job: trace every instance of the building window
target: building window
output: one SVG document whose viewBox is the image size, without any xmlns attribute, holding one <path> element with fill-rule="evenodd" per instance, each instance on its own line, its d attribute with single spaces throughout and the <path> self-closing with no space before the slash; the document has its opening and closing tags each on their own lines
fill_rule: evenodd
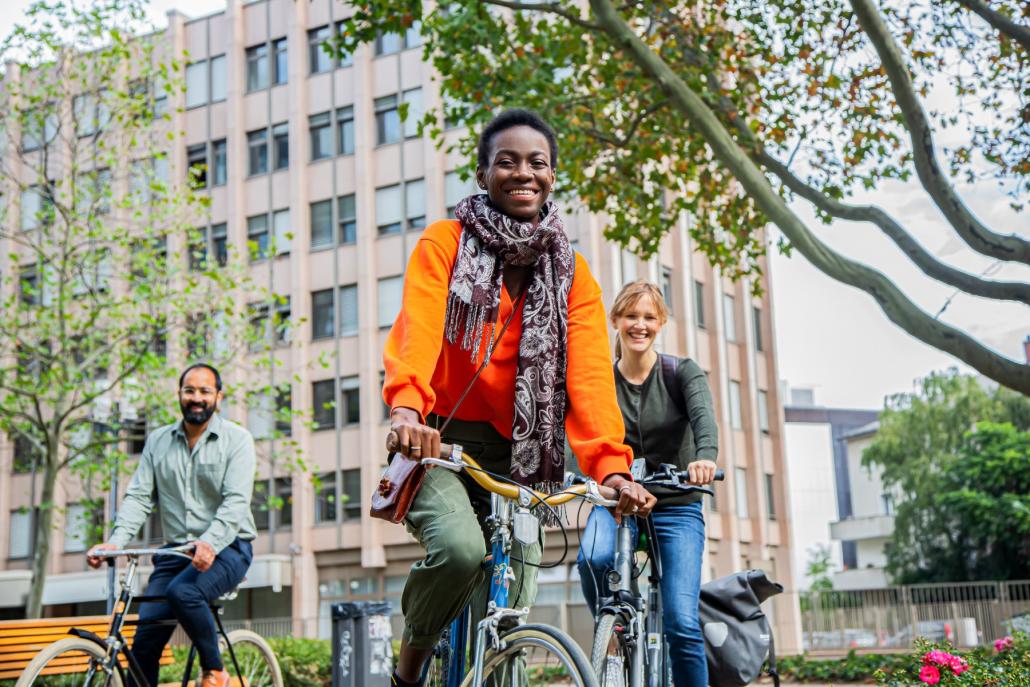
<svg viewBox="0 0 1030 687">
<path fill-rule="evenodd" d="M 227 180 L 227 145 L 225 139 L 221 139 L 212 142 L 212 155 L 213 159 L 212 174 L 212 186 L 218 186 L 226 185 Z"/>
<path fill-rule="evenodd" d="M 358 286 L 355 284 L 340 286 L 339 292 L 340 296 L 340 336 L 350 336 L 357 335 L 359 326 Z"/>
<path fill-rule="evenodd" d="M 268 46 L 265 42 L 246 49 L 247 77 L 247 92 L 268 88 L 269 83 L 269 63 Z"/>
<path fill-rule="evenodd" d="M 24 152 L 37 150 L 49 144 L 57 135 L 59 123 L 59 114 L 53 103 L 48 103 L 29 110 L 25 117 L 22 136 L 22 148 Z"/>
<path fill-rule="evenodd" d="M 13 440 L 13 463 L 12 467 L 14 474 L 23 474 L 32 472 L 40 463 L 43 458 L 43 454 L 32 440 L 22 434 L 18 434 Z"/>
<path fill-rule="evenodd" d="M 314 74 L 328 71 L 332 68 L 333 60 L 332 56 L 323 45 L 330 39 L 330 28 L 328 25 L 312 29 L 308 31 L 308 46 L 310 73 Z"/>
<path fill-rule="evenodd" d="M 735 468 L 734 476 L 737 513 L 738 518 L 746 518 L 750 517 L 749 512 L 747 474 L 746 468 Z"/>
<path fill-rule="evenodd" d="M 21 225 L 23 231 L 31 231 L 41 226 L 45 227 L 51 224 L 55 215 L 55 208 L 53 200 L 48 190 L 39 185 L 33 185 L 23 191 L 21 195 Z"/>
<path fill-rule="evenodd" d="M 270 479 L 255 480 L 253 496 L 251 502 L 251 509 L 257 530 L 270 530 L 271 513 L 275 512 L 275 524 L 277 528 L 289 528 L 292 524 L 292 480 L 287 477 L 279 477 L 274 480 L 275 494 L 268 494 Z"/>
<path fill-rule="evenodd" d="M 405 192 L 407 219 L 407 230 L 411 231 L 414 230 L 420 231 L 425 228 L 426 222 L 426 199 L 425 184 L 423 179 L 417 179 L 405 183 Z"/>
<path fill-rule="evenodd" d="M 273 67 L 272 82 L 275 86 L 287 83 L 288 79 L 288 49 L 287 38 L 283 37 L 272 41 Z"/>
<path fill-rule="evenodd" d="M 419 123 L 424 114 L 422 99 L 422 92 L 421 88 L 416 88 L 407 90 L 402 93 L 402 101 L 407 107 L 406 117 L 403 123 L 403 133 L 405 138 L 414 138 L 418 136 Z"/>
<path fill-rule="evenodd" d="M 360 470 L 356 469 L 342 471 L 341 499 L 342 505 L 341 514 L 343 520 L 360 520 L 362 512 L 361 499 Z M 316 523 L 336 522 L 336 484 L 335 473 L 330 472 L 319 475 L 315 517 Z"/>
<path fill-rule="evenodd" d="M 760 352 L 764 350 L 763 346 L 761 309 L 756 307 L 752 307 L 753 322 L 755 349 L 756 351 Z"/>
<path fill-rule="evenodd" d="M 666 267 L 662 267 L 661 272 L 661 289 L 665 303 L 670 313 L 674 315 L 675 311 L 673 303 L 673 287 L 672 270 Z"/>
<path fill-rule="evenodd" d="M 315 115 L 309 116 L 309 126 L 311 149 L 311 161 L 327 158 L 332 155 L 332 134 L 330 122 L 330 113 L 326 112 Z"/>
<path fill-rule="evenodd" d="M 251 262 L 266 259 L 269 254 L 269 242 L 268 219 L 267 214 L 262 214 L 247 218 L 248 230 L 248 242 Z"/>
<path fill-rule="evenodd" d="M 272 130 L 273 142 L 273 170 L 279 170 L 288 169 L 289 165 L 289 140 L 288 123 L 284 122 L 274 126 Z"/>
<path fill-rule="evenodd" d="M 317 477 L 317 490 L 315 502 L 315 524 L 323 523 L 335 522 L 336 512 L 335 473 L 326 473 Z"/>
<path fill-rule="evenodd" d="M 318 339 L 332 337 L 335 331 L 333 293 L 332 288 L 312 293 L 312 339 Z"/>
<path fill-rule="evenodd" d="M 227 263 L 227 227 L 226 223 L 212 224 L 211 231 L 211 246 L 217 265 L 224 267 Z"/>
<path fill-rule="evenodd" d="M 359 379 L 356 375 L 340 379 L 341 415 L 341 424 L 344 426 L 356 425 L 360 423 L 360 388 Z"/>
<path fill-rule="evenodd" d="M 743 425 L 742 423 L 741 392 L 740 383 L 736 381 L 729 381 L 729 399 L 731 427 L 734 429 L 742 429 Z"/>
<path fill-rule="evenodd" d="M 394 185 L 377 189 L 375 195 L 377 228 L 380 236 L 402 232 L 401 185 Z"/>
<path fill-rule="evenodd" d="M 248 175 L 253 176 L 267 173 L 268 169 L 268 133 L 267 129 L 261 129 L 247 133 L 248 147 Z"/>
<path fill-rule="evenodd" d="M 638 280 L 638 264 L 639 260 L 638 256 L 628 249 L 621 250 L 621 259 L 620 259 L 622 275 L 622 282 L 624 285 Z"/>
<path fill-rule="evenodd" d="M 33 532 L 31 512 L 19 509 L 10 511 L 8 558 L 13 559 L 28 558 L 32 549 L 31 537 Z"/>
<path fill-rule="evenodd" d="M 477 189 L 474 179 L 462 180 L 460 174 L 456 171 L 450 171 L 445 174 L 444 181 L 444 190 L 446 211 L 449 218 L 454 218 L 454 210 L 457 204 L 463 199 L 469 195 L 477 193 Z"/>
<path fill-rule="evenodd" d="M 705 311 L 704 284 L 698 281 L 694 281 L 694 303 L 696 315 L 697 326 L 700 328 L 705 328 Z"/>
<path fill-rule="evenodd" d="M 314 430 L 330 429 L 335 427 L 335 415 L 334 380 L 330 379 L 312 383 L 313 405 L 312 417 Z"/>
<path fill-rule="evenodd" d="M 310 218 L 311 248 L 314 249 L 332 245 L 333 241 L 332 230 L 332 209 L 330 200 L 324 200 L 310 204 Z"/>
<path fill-rule="evenodd" d="M 338 212 L 339 240 L 341 244 L 351 244 L 356 242 L 356 229 L 357 225 L 356 210 L 356 202 L 354 194 L 338 197 Z"/>
<path fill-rule="evenodd" d="M 399 52 L 403 49 L 403 35 L 397 33 L 387 32 L 385 33 L 380 33 L 376 36 L 375 43 L 375 55 L 379 56 L 391 54 Z"/>
<path fill-rule="evenodd" d="M 767 473 L 764 474 L 765 486 L 765 494 L 768 520 L 776 520 L 775 492 L 774 487 L 774 475 Z"/>
<path fill-rule="evenodd" d="M 737 342 L 737 332 L 735 316 L 735 301 L 733 296 L 728 294 L 723 294 L 723 307 L 725 338 L 729 342 Z"/>
<path fill-rule="evenodd" d="M 103 522 L 102 512 L 98 514 L 96 510 L 80 503 L 68 504 L 65 512 L 64 533 L 64 552 L 69 553 L 85 552 L 97 540 L 97 525 Z"/>
<path fill-rule="evenodd" d="M 403 275 L 379 279 L 377 286 L 377 323 L 380 328 L 391 327 L 400 311 L 402 298 L 403 284 Z"/>
<path fill-rule="evenodd" d="M 210 58 L 210 98 L 211 102 L 219 102 L 226 100 L 227 88 L 227 81 L 226 58 L 225 54 Z"/>
<path fill-rule="evenodd" d="M 281 209 L 273 212 L 273 236 L 274 244 L 273 249 L 276 256 L 289 255 L 292 235 L 289 209 Z"/>
<path fill-rule="evenodd" d="M 401 124 L 399 115 L 397 98 L 394 94 L 386 97 L 375 99 L 374 105 L 377 133 L 377 144 L 381 145 L 395 143 L 401 139 Z"/>
<path fill-rule="evenodd" d="M 360 520 L 363 511 L 361 505 L 361 473 L 360 469 L 352 469 L 342 471 L 343 484 L 342 491 L 342 507 L 344 520 Z"/>
<path fill-rule="evenodd" d="M 768 396 L 767 392 L 759 389 L 757 397 L 757 407 L 758 411 L 759 427 L 761 431 L 768 433 L 770 428 L 769 426 L 768 409 Z"/>
<path fill-rule="evenodd" d="M 337 152 L 341 155 L 349 155 L 354 153 L 355 145 L 355 131 L 353 105 L 338 109 L 336 112 L 337 126 Z"/>
<path fill-rule="evenodd" d="M 277 432 L 283 436 L 292 436 L 292 387 L 288 384 L 276 390 L 276 404 L 275 427 Z M 282 335 L 287 330 L 285 326 L 279 323 L 288 323 L 289 317 L 289 304 L 288 297 L 285 304 L 286 314 L 284 319 L 281 315 L 283 304 L 277 304 L 277 326 L 276 341 L 280 343 L 285 343 L 289 337 Z"/>
<path fill-rule="evenodd" d="M 187 65 L 185 71 L 185 99 L 187 108 L 197 107 L 207 103 L 209 95 L 208 72 L 208 66 L 207 61 L 201 61 L 192 63 Z"/>
<path fill-rule="evenodd" d="M 188 179 L 194 188 L 199 189 L 207 188 L 208 171 L 207 156 L 207 144 L 199 144 L 187 147 L 187 161 Z"/>
<path fill-rule="evenodd" d="M 102 91 L 98 93 L 84 93 L 74 97 L 72 111 L 76 127 L 76 132 L 79 137 L 91 136 L 102 130 L 109 118 L 109 113 L 103 99 L 108 91 Z M 41 147 L 40 136 L 33 134 L 28 134 L 32 148 L 26 148 L 23 137 L 23 149 L 27 151 Z"/>
</svg>

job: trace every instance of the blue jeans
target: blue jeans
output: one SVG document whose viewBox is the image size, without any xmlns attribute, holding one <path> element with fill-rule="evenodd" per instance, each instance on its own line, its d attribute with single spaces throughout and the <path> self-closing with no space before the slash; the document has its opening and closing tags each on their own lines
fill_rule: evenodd
<svg viewBox="0 0 1030 687">
<path fill-rule="evenodd" d="M 661 590 L 663 609 L 663 628 L 668 645 L 675 687 L 708 687 L 707 662 L 698 609 L 702 559 L 705 542 L 704 522 L 701 502 L 688 505 L 670 506 L 652 512 L 662 566 Z M 591 513 L 582 537 L 577 561 L 583 593 L 592 611 L 596 614 L 598 599 L 609 595 L 604 573 L 613 567 L 617 527 L 613 517 L 605 508 L 595 507 Z M 633 532 L 637 531 L 634 519 Z"/>
<path fill-rule="evenodd" d="M 149 579 L 145 595 L 167 596 L 167 601 L 144 602 L 139 608 L 139 621 L 177 619 L 196 647 L 202 670 L 223 670 L 219 648 L 217 630 L 209 604 L 241 583 L 250 566 L 253 554 L 250 542 L 237 539 L 217 555 L 211 567 L 202 573 L 195 569 L 189 560 L 176 556 L 155 556 L 153 560 L 154 568 Z M 150 685 L 156 687 L 158 680 L 160 655 L 176 627 L 169 625 L 142 625 L 137 629 L 132 646 L 132 651 Z M 129 687 L 136 687 L 130 675 L 128 681 Z"/>
</svg>

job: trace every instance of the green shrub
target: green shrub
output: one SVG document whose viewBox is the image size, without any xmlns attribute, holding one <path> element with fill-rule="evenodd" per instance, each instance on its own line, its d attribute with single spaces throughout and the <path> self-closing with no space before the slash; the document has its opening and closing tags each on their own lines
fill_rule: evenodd
<svg viewBox="0 0 1030 687">
<path fill-rule="evenodd" d="M 777 659 L 777 667 L 784 682 L 869 682 L 878 670 L 893 670 L 909 664 L 910 657 L 903 654 L 858 654 L 852 649 L 844 659 L 814 659 L 804 655 L 782 657 Z"/>
<path fill-rule="evenodd" d="M 883 687 L 908 687 L 912 685 L 942 687 L 1030 687 L 1030 642 L 1025 634 L 1017 633 L 1012 637 L 996 641 L 994 650 L 983 647 L 959 654 L 947 644 L 918 641 L 916 652 L 908 657 L 905 665 L 892 670 L 881 670 L 876 673 L 877 683 Z"/>
<path fill-rule="evenodd" d="M 329 640 L 282 637 L 268 640 L 276 656 L 283 675 L 285 687 L 323 687 L 331 683 L 331 649 Z M 183 674 L 188 654 L 188 647 L 172 647 L 175 663 L 162 667 L 159 680 L 163 683 L 179 683 Z M 195 676 L 197 672 L 197 664 L 195 660 L 193 671 Z"/>
</svg>

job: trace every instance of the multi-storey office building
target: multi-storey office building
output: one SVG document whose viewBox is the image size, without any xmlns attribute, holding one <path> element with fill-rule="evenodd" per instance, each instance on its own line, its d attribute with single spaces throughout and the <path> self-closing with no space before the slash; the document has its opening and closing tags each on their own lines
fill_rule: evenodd
<svg viewBox="0 0 1030 687">
<path fill-rule="evenodd" d="M 401 123 L 398 107 L 406 102 L 414 113 L 439 102 L 430 66 L 422 61 L 418 33 L 383 36 L 344 59 L 334 59 L 320 47 L 351 9 L 338 0 L 229 2 L 225 11 L 192 20 L 172 11 L 164 37 L 173 51 L 190 55 L 179 110 L 170 102 L 174 128 L 186 132 L 182 146 L 169 152 L 169 173 L 185 177 L 191 165 L 205 164 L 211 216 L 205 230 L 211 255 L 258 246 L 250 270 L 279 294 L 289 297 L 289 314 L 301 323 L 289 333 L 291 344 L 275 350 L 284 364 L 278 379 L 296 375 L 289 398 L 294 408 L 308 411 L 312 423 L 296 419 L 288 429 L 309 466 L 307 473 L 272 472 L 283 447 L 259 438 L 259 491 L 253 506 L 260 530 L 255 559 L 235 614 L 273 620 L 296 635 L 326 632 L 329 603 L 347 598 L 399 598 L 408 569 L 421 550 L 403 528 L 368 518 L 366 505 L 384 463 L 385 411 L 380 397 L 383 342 L 398 310 L 406 259 L 426 222 L 445 216 L 471 187 L 452 171 L 463 162 L 418 136 L 413 117 Z M 623 283 L 642 276 L 660 284 L 674 315 L 664 331 L 663 351 L 694 357 L 709 374 L 720 424 L 720 461 L 729 477 L 707 509 L 709 546 L 703 570 L 708 578 L 758 566 L 792 590 L 782 437 L 783 418 L 778 389 L 769 283 L 762 299 L 753 299 L 745 286 L 722 279 L 691 246 L 685 219 L 671 231 L 656 259 L 645 263 L 603 240 L 604 218 L 580 213 L 567 221 L 570 238 L 590 262 L 609 303 Z M 0 532 L 0 607 L 15 615 L 28 584 L 31 475 L 14 468 L 16 447 L 0 443 Z M 103 575 L 85 568 L 82 536 L 71 527 L 56 532 L 45 602 L 54 614 L 88 611 L 103 605 Z M 542 572 L 538 615 L 588 638 L 589 620 L 575 576 L 575 530 L 564 565 Z M 797 613 L 785 596 L 772 604 L 781 650 L 799 646 Z M 268 434 L 269 417 L 228 399 L 223 412 L 261 437 Z M 270 509 L 261 507 L 272 489 L 283 505 Z M 161 538 L 153 520 L 143 538 Z M 559 544 L 546 554 L 553 560 L 563 555 Z"/>
</svg>

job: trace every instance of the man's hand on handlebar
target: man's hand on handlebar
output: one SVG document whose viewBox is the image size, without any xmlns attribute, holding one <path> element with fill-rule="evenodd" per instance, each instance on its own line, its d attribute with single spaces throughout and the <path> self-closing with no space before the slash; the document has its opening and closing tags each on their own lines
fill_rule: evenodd
<svg viewBox="0 0 1030 687">
<path fill-rule="evenodd" d="M 116 550 L 120 547 L 110 543 L 104 542 L 93 547 L 86 553 L 88 566 L 94 569 L 100 568 L 106 558 L 99 557 L 95 555 L 95 552 L 107 550 Z"/>
<path fill-rule="evenodd" d="M 690 462 L 687 469 L 690 484 L 702 486 L 711 484 L 715 481 L 717 466 L 713 461 L 703 459 Z"/>
<path fill-rule="evenodd" d="M 391 431 L 396 434 L 399 445 L 398 452 L 415 460 L 420 460 L 424 457 L 440 457 L 440 433 L 435 429 L 421 423 L 421 418 L 417 412 L 409 408 L 398 407 L 391 410 Z"/>
<path fill-rule="evenodd" d="M 641 485 L 634 482 L 625 475 L 613 474 L 605 478 L 602 484 L 615 490 L 618 494 L 618 502 L 613 513 L 617 523 L 621 523 L 622 515 L 630 515 L 647 516 L 655 505 L 657 499 Z"/>
</svg>

